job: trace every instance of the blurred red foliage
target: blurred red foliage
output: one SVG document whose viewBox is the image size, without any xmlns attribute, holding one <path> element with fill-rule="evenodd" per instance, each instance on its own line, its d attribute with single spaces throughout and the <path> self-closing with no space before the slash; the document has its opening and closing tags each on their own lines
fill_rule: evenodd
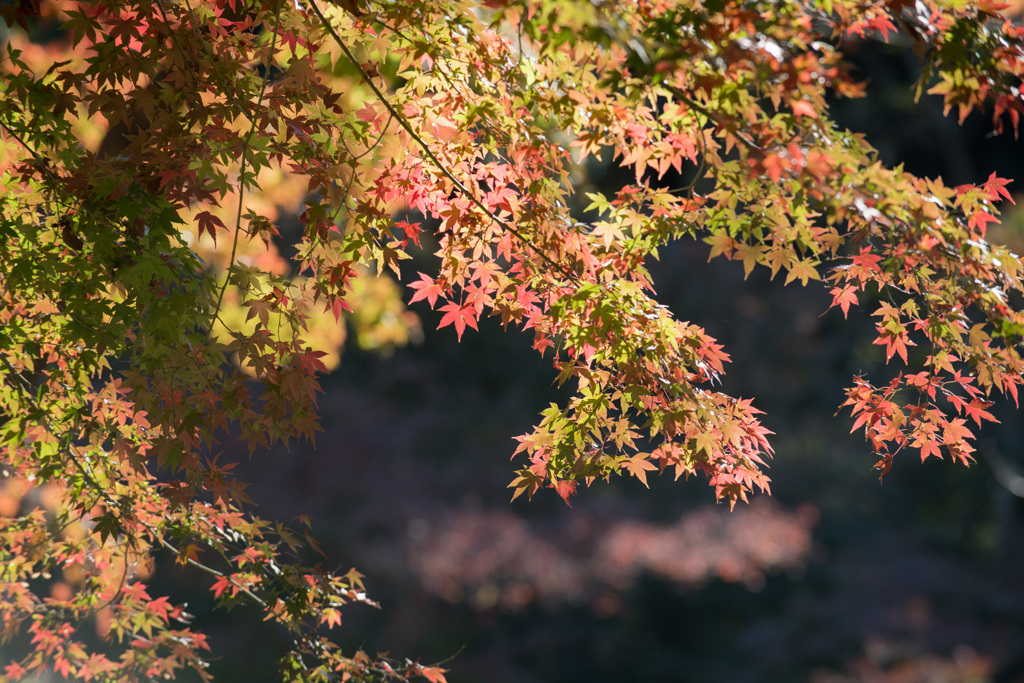
<svg viewBox="0 0 1024 683">
<path fill-rule="evenodd" d="M 683 514 L 676 523 L 666 526 L 635 520 L 602 520 L 581 512 L 560 536 L 539 529 L 508 512 L 463 510 L 452 513 L 435 530 L 419 519 L 411 529 L 410 566 L 427 590 L 453 603 L 469 600 L 478 608 L 517 611 L 532 603 L 550 606 L 587 600 L 596 611 L 606 614 L 617 612 L 618 600 L 607 594 L 628 589 L 645 571 L 680 585 L 699 585 L 713 579 L 742 584 L 755 591 L 763 584 L 766 572 L 781 570 L 801 572 L 812 551 L 812 530 L 819 515 L 812 505 L 791 513 L 768 499 L 756 499 L 750 506 L 730 512 L 724 507 L 710 507 Z"/>
<path fill-rule="evenodd" d="M 993 672 L 992 661 L 967 647 L 958 648 L 949 659 L 928 655 L 907 652 L 903 658 L 884 642 L 877 641 L 868 644 L 865 656 L 851 663 L 845 673 L 817 672 L 811 677 L 811 683 L 974 683 L 991 680 Z"/>
</svg>

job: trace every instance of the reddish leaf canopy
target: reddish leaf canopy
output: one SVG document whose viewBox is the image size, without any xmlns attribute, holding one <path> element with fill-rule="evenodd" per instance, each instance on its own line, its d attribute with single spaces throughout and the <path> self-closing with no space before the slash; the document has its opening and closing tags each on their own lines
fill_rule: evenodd
<svg viewBox="0 0 1024 683">
<path fill-rule="evenodd" d="M 856 377 L 845 401 L 885 472 L 901 450 L 968 463 L 993 392 L 1018 398 L 1024 315 L 1010 303 L 1021 290 L 1021 259 L 984 238 L 1008 192 L 1003 178 L 955 188 L 882 166 L 866 141 L 831 121 L 827 98 L 863 95 L 840 50 L 848 42 L 909 36 L 925 67 L 917 91 L 942 97 L 947 110 L 988 112 L 997 134 L 1020 125 L 1024 30 L 1002 15 L 1002 3 L 868 0 L 571 3 L 561 0 L 270 1 L 45 0 L 3 6 L 8 27 L 0 96 L 0 256 L 6 268 L 0 287 L 0 454 L 9 496 L 43 488 L 48 510 L 28 505 L 0 521 L 0 614 L 4 639 L 27 631 L 36 650 L 3 671 L 9 681 L 50 668 L 66 677 L 126 680 L 192 669 L 205 679 L 204 642 L 182 609 L 145 592 L 146 557 L 160 547 L 208 574 L 215 598 L 253 603 L 295 637 L 281 668 L 289 680 L 445 678 L 440 668 L 340 652 L 326 635 L 347 602 L 368 602 L 358 572 L 336 575 L 289 560 L 310 534 L 255 517 L 217 444 L 227 434 L 242 434 L 253 450 L 316 433 L 317 375 L 336 362 L 342 313 L 367 345 L 403 342 L 416 327 L 386 279 L 372 279 L 371 270 L 400 272 L 409 243 L 433 234 L 440 265 L 413 284 L 412 301 L 426 300 L 461 337 L 486 314 L 534 332 L 534 348 L 550 354 L 560 383 L 572 380 L 574 397 L 544 410 L 536 429 L 520 438 L 513 496 L 550 488 L 567 501 L 585 484 L 616 475 L 705 474 L 719 499 L 732 504 L 768 487 L 769 436 L 751 402 L 714 389 L 729 356 L 698 324 L 677 320 L 656 301 L 644 263 L 669 241 L 696 236 L 717 255 L 785 275 L 785 283 L 825 281 L 844 316 L 861 302 L 872 306 L 886 360 L 907 367 L 884 387 Z M 635 179 L 614 196 L 589 195 L 596 220 L 584 224 L 568 211 L 574 168 L 597 155 L 609 155 Z M 293 272 L 272 241 L 277 207 L 300 216 L 304 231 Z M 90 652 L 76 637 L 77 625 L 93 614 L 123 655 Z M 42 599 L 30 581 L 59 568 L 76 568 L 68 599 Z M 46 44 L 32 41 L 39 21 L 60 21 L 64 32 Z M 687 187 L 668 187 L 668 170 L 694 179 Z"/>
</svg>

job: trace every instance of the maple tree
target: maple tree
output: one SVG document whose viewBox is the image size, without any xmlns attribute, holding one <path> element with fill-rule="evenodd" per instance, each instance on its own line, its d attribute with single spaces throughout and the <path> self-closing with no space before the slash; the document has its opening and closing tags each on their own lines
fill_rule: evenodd
<svg viewBox="0 0 1024 683">
<path fill-rule="evenodd" d="M 427 301 L 460 338 L 486 315 L 527 330 L 575 395 L 544 410 L 536 429 L 519 439 L 513 497 L 549 488 L 568 501 L 581 484 L 618 475 L 706 475 L 718 499 L 732 504 L 768 487 L 769 435 L 751 402 L 714 389 L 729 356 L 698 324 L 676 320 L 658 301 L 644 264 L 673 239 L 697 238 L 718 255 L 802 284 L 821 280 L 843 315 L 863 304 L 877 320 L 877 339 L 897 375 L 879 385 L 857 376 L 845 402 L 885 473 L 901 450 L 970 463 L 974 430 L 988 419 L 993 392 L 1013 397 L 1024 380 L 1021 260 L 984 237 L 1009 191 L 997 176 L 958 188 L 883 166 L 867 141 L 829 120 L 830 99 L 865 94 L 842 52 L 848 41 L 910 41 L 923 66 L 917 96 L 936 95 L 962 120 L 975 109 L 990 113 L 995 133 L 1016 135 L 1023 110 L 1024 30 L 1000 14 L 1008 5 L 987 1 L 821 0 L 814 2 L 636 0 L 629 2 L 295 0 L 23 0 L 2 8 L 9 30 L 3 55 L 0 328 L 0 442 L 5 506 L 0 521 L 0 608 L 4 640 L 28 633 L 32 651 L 2 670 L 6 681 L 46 669 L 86 680 L 134 680 L 191 670 L 206 679 L 205 640 L 182 607 L 150 594 L 145 583 L 153 551 L 165 551 L 207 575 L 220 604 L 252 603 L 294 637 L 281 669 L 287 680 L 445 679 L 441 668 L 340 650 L 327 636 L 348 603 L 369 603 L 359 572 L 335 573 L 308 561 L 309 519 L 290 526 L 255 516 L 225 444 L 244 439 L 252 451 L 316 434 L 318 375 L 336 364 L 347 321 L 364 347 L 400 345 L 419 332 L 392 279 L 413 247 L 435 247 L 437 268 L 412 282 L 410 301 Z M 616 194 L 589 193 L 583 212 L 573 211 L 573 172 L 600 155 L 611 155 L 632 177 Z M 297 215 L 302 233 L 285 259 L 275 218 Z M 91 649 L 78 631 L 87 620 L 117 651 Z"/>
</svg>

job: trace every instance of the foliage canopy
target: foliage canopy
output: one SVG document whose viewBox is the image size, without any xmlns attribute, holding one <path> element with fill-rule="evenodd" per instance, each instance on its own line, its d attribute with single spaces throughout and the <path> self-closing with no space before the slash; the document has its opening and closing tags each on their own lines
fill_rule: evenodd
<svg viewBox="0 0 1024 683">
<path fill-rule="evenodd" d="M 901 450 L 968 463 L 993 392 L 1016 398 L 1024 377 L 1021 260 L 984 238 L 1008 184 L 997 176 L 957 188 L 883 166 L 867 141 L 830 121 L 829 102 L 865 94 L 842 51 L 861 40 L 904 41 L 923 64 L 916 95 L 937 95 L 962 121 L 975 109 L 989 113 L 996 133 L 1015 134 L 1023 110 L 1024 31 L 999 13 L 1008 7 L 993 0 L 815 0 L 464 1 L 460 0 L 21 0 L 2 8 L 8 26 L 0 96 L 0 260 L 0 454 L 7 505 L 0 520 L 0 610 L 4 640 L 28 633 L 34 650 L 2 671 L 8 681 L 46 668 L 85 680 L 135 680 L 191 669 L 206 678 L 205 641 L 182 608 L 147 592 L 148 557 L 159 548 L 205 571 L 220 603 L 251 602 L 295 636 L 281 670 L 294 680 L 444 678 L 441 668 L 341 652 L 326 636 L 349 602 L 368 602 L 358 572 L 332 573 L 302 560 L 309 520 L 292 527 L 255 517 L 225 445 L 244 439 L 251 450 L 315 436 L 319 374 L 336 364 L 347 321 L 364 347 L 402 344 L 419 332 L 393 281 L 373 274 L 399 270 L 412 246 L 434 248 L 438 266 L 411 283 L 411 301 L 426 300 L 460 338 L 485 315 L 533 332 L 535 349 L 551 357 L 558 381 L 575 387 L 571 400 L 545 409 L 535 430 L 519 438 L 513 496 L 551 488 L 568 501 L 580 482 L 661 472 L 706 476 L 719 499 L 732 504 L 768 487 L 769 436 L 751 402 L 715 390 L 728 355 L 699 325 L 675 319 L 656 299 L 644 264 L 670 241 L 696 237 L 719 255 L 804 285 L 819 280 L 843 314 L 862 304 L 877 318 L 877 343 L 899 371 L 890 382 L 854 377 L 845 401 L 885 472 Z M 628 171 L 631 180 L 612 196 L 592 192 L 575 212 L 574 184 L 581 164 L 603 154 Z M 295 254 L 280 255 L 279 213 L 299 216 Z M 90 649 L 77 630 L 89 618 L 117 651 Z M 46 580 L 60 570 L 72 589 L 45 599 Z"/>
</svg>

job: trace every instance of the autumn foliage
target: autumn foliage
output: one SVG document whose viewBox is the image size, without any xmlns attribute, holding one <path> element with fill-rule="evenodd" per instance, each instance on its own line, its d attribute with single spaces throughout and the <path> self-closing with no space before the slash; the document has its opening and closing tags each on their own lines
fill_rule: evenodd
<svg viewBox="0 0 1024 683">
<path fill-rule="evenodd" d="M 645 264 L 674 239 L 698 239 L 718 255 L 796 283 L 824 285 L 842 316 L 861 305 L 876 319 L 877 343 L 894 372 L 883 380 L 855 377 L 845 403 L 885 473 L 900 452 L 971 463 L 974 435 L 996 394 L 1016 399 L 1024 377 L 1021 260 L 985 237 L 1009 192 L 997 175 L 957 188 L 883 166 L 866 140 L 830 121 L 829 102 L 865 94 L 842 50 L 863 40 L 905 43 L 922 61 L 918 97 L 938 96 L 959 119 L 982 110 L 997 134 L 1016 135 L 1023 106 L 1024 34 L 998 2 L 874 0 L 635 0 L 628 2 L 390 0 L 22 0 L 2 8 L 7 25 L 0 97 L 0 260 L 0 467 L 0 615 L 4 640 L 27 635 L 33 650 L 2 670 L 6 681 L 44 670 L 84 680 L 136 680 L 191 669 L 206 678 L 207 643 L 182 608 L 146 589 L 150 558 L 157 549 L 204 571 L 220 604 L 250 603 L 294 637 L 281 667 L 286 680 L 445 679 L 441 668 L 340 650 L 327 636 L 349 602 L 369 603 L 358 571 L 330 572 L 312 558 L 308 519 L 287 525 L 258 518 L 233 471 L 237 441 L 258 450 L 316 435 L 318 376 L 335 365 L 348 328 L 365 348 L 388 348 L 420 334 L 394 280 L 412 248 L 435 251 L 436 268 L 411 276 L 409 301 L 426 301 L 461 340 L 485 315 L 532 332 L 535 346 L 574 395 L 543 410 L 535 430 L 519 438 L 512 496 L 552 489 L 567 501 L 585 485 L 614 476 L 701 475 L 730 506 L 768 488 L 769 434 L 752 402 L 716 389 L 729 356 L 697 323 L 677 320 L 657 300 Z M 613 195 L 574 193 L 574 174 L 590 157 L 611 155 L 629 180 Z M 80 631 L 86 621 L 118 652 L 91 650 Z M 280 254 L 284 217 L 297 217 L 301 230 Z"/>
</svg>

